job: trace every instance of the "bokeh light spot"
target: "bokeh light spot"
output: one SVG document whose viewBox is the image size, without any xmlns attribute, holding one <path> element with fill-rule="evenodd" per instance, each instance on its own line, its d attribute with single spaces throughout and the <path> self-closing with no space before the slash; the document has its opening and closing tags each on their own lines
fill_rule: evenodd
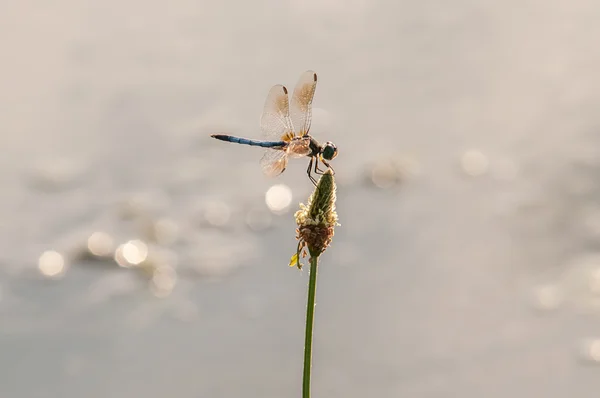
<svg viewBox="0 0 600 398">
<path fill-rule="evenodd" d="M 595 338 L 589 339 L 583 343 L 583 346 L 581 350 L 581 360 L 590 364 L 596 365 L 600 364 L 600 339 Z"/>
<path fill-rule="evenodd" d="M 225 202 L 217 201 L 207 204 L 204 210 L 204 217 L 207 222 L 212 225 L 218 227 L 222 227 L 226 225 L 229 221 L 231 216 L 231 209 Z"/>
<path fill-rule="evenodd" d="M 557 286 L 553 285 L 545 285 L 539 287 L 534 291 L 535 303 L 537 308 L 541 310 L 553 310 L 558 308 L 563 300 L 563 294 Z"/>
<path fill-rule="evenodd" d="M 277 184 L 279 185 L 274 185 L 270 188 L 268 190 L 265 195 L 265 201 L 268 207 L 272 212 L 277 213 L 284 213 L 289 207 L 291 203 L 292 199 L 292 192 L 290 188 L 286 185 L 282 184 Z"/>
<path fill-rule="evenodd" d="M 103 257 L 110 255 L 114 249 L 114 240 L 109 234 L 102 232 L 97 231 L 97 232 L 92 233 L 88 239 L 87 244 L 88 251 L 94 256 Z"/>
<path fill-rule="evenodd" d="M 461 160 L 461 166 L 464 173 L 470 176 L 480 176 L 485 174 L 488 170 L 489 165 L 489 161 L 487 157 L 481 152 L 477 150 L 469 150 L 462 155 Z"/>
<path fill-rule="evenodd" d="M 142 262 L 146 260 L 148 253 L 148 249 L 147 244 L 140 240 L 131 240 L 123 244 L 118 247 L 115 253 L 115 260 L 120 266 L 125 267 L 133 266 L 141 264 Z"/>
<path fill-rule="evenodd" d="M 65 269 L 65 260 L 62 254 L 52 250 L 43 252 L 38 259 L 38 266 L 39 270 L 43 275 L 47 277 L 54 278 L 58 277 L 62 275 Z"/>
<path fill-rule="evenodd" d="M 246 220 L 245 218 L 246 223 L 251 230 L 256 231 L 261 231 L 269 228 L 272 222 L 272 217 L 270 213 L 265 210 L 259 209 L 251 209 L 246 215 Z"/>
<path fill-rule="evenodd" d="M 385 189 L 391 187 L 397 183 L 399 178 L 398 171 L 394 164 L 390 161 L 386 161 L 377 164 L 372 167 L 370 176 L 373 184 L 379 188 Z"/>
<path fill-rule="evenodd" d="M 177 274 L 174 268 L 167 265 L 163 265 L 155 269 L 153 274 L 150 287 L 153 294 L 157 297 L 161 298 L 166 297 L 171 294 L 176 284 L 177 280 Z"/>
</svg>

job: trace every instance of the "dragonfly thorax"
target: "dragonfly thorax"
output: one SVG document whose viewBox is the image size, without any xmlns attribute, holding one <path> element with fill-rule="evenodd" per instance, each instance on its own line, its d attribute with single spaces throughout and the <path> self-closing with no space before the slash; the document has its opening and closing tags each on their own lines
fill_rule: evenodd
<svg viewBox="0 0 600 398">
<path fill-rule="evenodd" d="M 310 137 L 309 148 L 311 152 L 307 155 L 310 157 L 315 157 L 319 155 L 322 151 L 322 147 L 320 143 L 315 139 L 311 136 L 307 136 Z"/>
</svg>

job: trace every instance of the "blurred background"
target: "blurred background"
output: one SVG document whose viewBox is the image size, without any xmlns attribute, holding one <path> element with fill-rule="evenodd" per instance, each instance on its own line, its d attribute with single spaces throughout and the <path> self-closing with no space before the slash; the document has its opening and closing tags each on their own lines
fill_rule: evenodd
<svg viewBox="0 0 600 398">
<path fill-rule="evenodd" d="M 600 389 L 600 239 L 600 77 L 600 6 L 594 1 L 405 1 L 329 0 L 197 2 L 32 0 L 0 2 L 0 338 L 0 397 L 291 397 L 300 395 L 307 272 L 286 266 L 296 247 L 293 213 L 312 191 L 303 160 L 294 160 L 276 180 L 263 177 L 259 164 L 261 149 L 223 143 L 208 137 L 215 132 L 260 138 L 259 119 L 268 89 L 279 82 L 292 89 L 301 73 L 310 68 L 319 74 L 311 133 L 318 139 L 335 141 L 340 151 L 335 161 L 340 223 L 331 248 L 322 256 L 316 314 L 313 395 L 321 397 L 597 397 Z"/>
</svg>

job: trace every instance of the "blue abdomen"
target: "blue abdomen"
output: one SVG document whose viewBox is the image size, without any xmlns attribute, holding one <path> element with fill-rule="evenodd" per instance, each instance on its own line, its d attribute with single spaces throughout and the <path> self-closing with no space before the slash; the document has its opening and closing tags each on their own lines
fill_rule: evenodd
<svg viewBox="0 0 600 398">
<path fill-rule="evenodd" d="M 219 134 L 215 134 L 211 137 L 224 141 L 246 145 L 263 147 L 268 148 L 274 148 L 281 147 L 286 145 L 286 141 L 269 141 L 255 140 L 238 137 L 227 135 Z"/>
</svg>

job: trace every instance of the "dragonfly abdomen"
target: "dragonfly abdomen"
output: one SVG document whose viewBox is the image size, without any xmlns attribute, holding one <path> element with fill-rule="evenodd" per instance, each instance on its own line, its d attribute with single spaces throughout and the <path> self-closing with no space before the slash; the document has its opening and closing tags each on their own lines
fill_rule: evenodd
<svg viewBox="0 0 600 398">
<path fill-rule="evenodd" d="M 238 137 L 228 135 L 218 134 L 213 134 L 212 137 L 223 141 L 241 144 L 246 145 L 263 147 L 268 148 L 273 148 L 282 147 L 286 145 L 286 141 L 269 141 L 255 140 Z"/>
</svg>

